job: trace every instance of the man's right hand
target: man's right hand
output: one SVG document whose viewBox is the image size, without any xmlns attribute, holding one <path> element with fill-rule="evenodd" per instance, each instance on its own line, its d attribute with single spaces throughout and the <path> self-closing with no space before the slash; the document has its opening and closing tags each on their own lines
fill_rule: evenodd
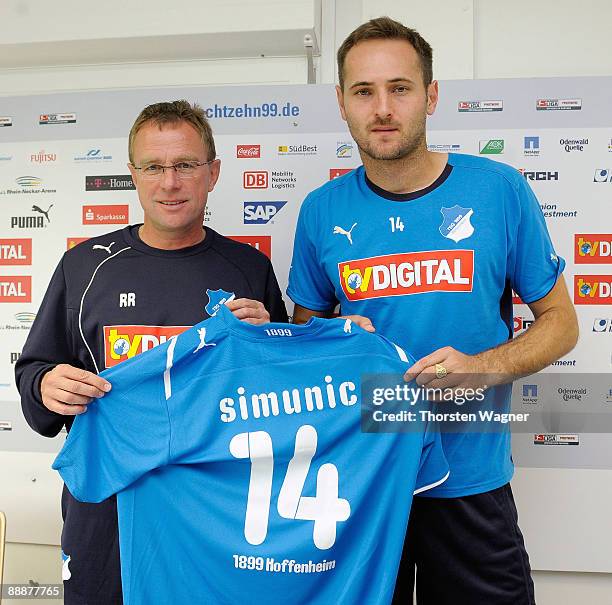
<svg viewBox="0 0 612 605">
<path fill-rule="evenodd" d="M 40 383 L 42 402 L 49 410 L 62 415 L 78 415 L 87 411 L 87 405 L 95 398 L 101 397 L 111 389 L 111 384 L 99 376 L 91 372 L 65 364 L 60 364 L 44 375 Z"/>
</svg>

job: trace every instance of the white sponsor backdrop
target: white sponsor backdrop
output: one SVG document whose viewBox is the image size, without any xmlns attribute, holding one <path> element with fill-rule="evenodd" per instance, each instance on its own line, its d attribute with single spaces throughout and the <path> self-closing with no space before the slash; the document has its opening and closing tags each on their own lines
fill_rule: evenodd
<svg viewBox="0 0 612 605">
<path fill-rule="evenodd" d="M 109 184 L 103 177 L 127 175 L 127 133 L 136 115 L 147 103 L 178 98 L 192 99 L 209 108 L 219 156 L 222 161 L 221 178 L 209 201 L 206 223 L 227 236 L 255 236 L 263 248 L 271 237 L 271 257 L 283 290 L 286 286 L 296 219 L 303 196 L 341 170 L 357 167 L 360 158 L 338 113 L 332 86 L 236 87 L 89 92 L 0 99 L 0 399 L 0 439 L 0 452 L 57 452 L 64 436 L 49 440 L 35 435 L 22 419 L 12 370 L 53 270 L 72 238 L 86 238 L 119 228 L 122 224 L 93 224 L 83 217 L 121 215 L 123 208 L 99 209 L 95 206 L 128 206 L 130 224 L 143 220 L 135 190 L 86 190 L 86 177 L 100 177 L 97 186 Z M 600 391 L 589 387 L 587 373 L 609 374 L 611 369 L 612 311 L 610 304 L 612 165 L 612 78 L 554 78 L 537 80 L 442 81 L 441 102 L 429 125 L 428 143 L 434 150 L 476 154 L 486 152 L 487 157 L 508 163 L 523 171 L 540 200 L 558 253 L 568 261 L 564 277 L 577 304 L 582 338 L 574 351 L 545 373 L 576 374 L 576 388 L 585 389 L 593 405 L 612 411 L 612 382 Z M 520 467 L 571 469 L 612 469 L 612 445 L 608 434 L 570 433 L 553 424 L 541 427 L 541 434 L 515 434 L 514 459 Z M 571 563 L 551 562 L 544 547 L 533 564 L 542 569 L 584 569 L 580 556 Z M 515 304 L 515 333 L 520 333 L 533 317 L 525 304 Z M 76 123 L 40 124 L 40 115 L 76 113 Z M 513 404 L 525 407 L 523 387 L 533 396 L 533 378 L 517 382 Z M 13 239 L 31 239 L 32 264 L 12 264 L 26 252 Z M 609 557 L 594 563 L 591 549 L 588 570 L 612 571 Z M 26 287 L 14 287 L 14 276 L 31 276 L 31 302 Z M 35 525 L 20 538 L 35 541 Z M 547 389 L 539 382 L 535 405 Z M 582 235 L 582 255 L 574 243 Z M 582 296 L 574 285 L 581 278 Z M 243 146 L 251 149 L 243 155 L 237 151 Z"/>
</svg>

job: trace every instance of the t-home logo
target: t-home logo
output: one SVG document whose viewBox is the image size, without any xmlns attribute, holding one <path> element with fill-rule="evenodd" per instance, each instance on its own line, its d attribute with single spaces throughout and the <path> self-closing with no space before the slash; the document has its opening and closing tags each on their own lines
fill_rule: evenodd
<svg viewBox="0 0 612 605">
<path fill-rule="evenodd" d="M 135 186 L 132 179 L 131 175 L 99 175 L 85 176 L 86 180 L 85 187 L 86 191 L 122 190 L 135 190 Z"/>
</svg>

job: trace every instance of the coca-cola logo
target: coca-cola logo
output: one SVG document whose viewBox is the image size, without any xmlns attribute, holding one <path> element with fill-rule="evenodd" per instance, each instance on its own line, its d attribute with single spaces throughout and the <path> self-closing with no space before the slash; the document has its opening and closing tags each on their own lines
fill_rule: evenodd
<svg viewBox="0 0 612 605">
<path fill-rule="evenodd" d="M 237 145 L 237 158 L 260 158 L 261 145 Z"/>
</svg>

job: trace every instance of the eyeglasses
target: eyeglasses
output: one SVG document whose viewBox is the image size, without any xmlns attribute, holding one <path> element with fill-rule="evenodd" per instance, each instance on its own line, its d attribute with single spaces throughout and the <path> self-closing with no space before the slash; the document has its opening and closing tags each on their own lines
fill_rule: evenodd
<svg viewBox="0 0 612 605">
<path fill-rule="evenodd" d="M 146 166 L 139 167 L 132 165 L 133 169 L 141 171 L 142 179 L 153 180 L 160 178 L 166 169 L 173 169 L 180 179 L 187 179 L 194 178 L 199 167 L 210 164 L 216 160 L 211 160 L 206 162 L 185 161 L 170 165 L 151 164 Z"/>
</svg>

